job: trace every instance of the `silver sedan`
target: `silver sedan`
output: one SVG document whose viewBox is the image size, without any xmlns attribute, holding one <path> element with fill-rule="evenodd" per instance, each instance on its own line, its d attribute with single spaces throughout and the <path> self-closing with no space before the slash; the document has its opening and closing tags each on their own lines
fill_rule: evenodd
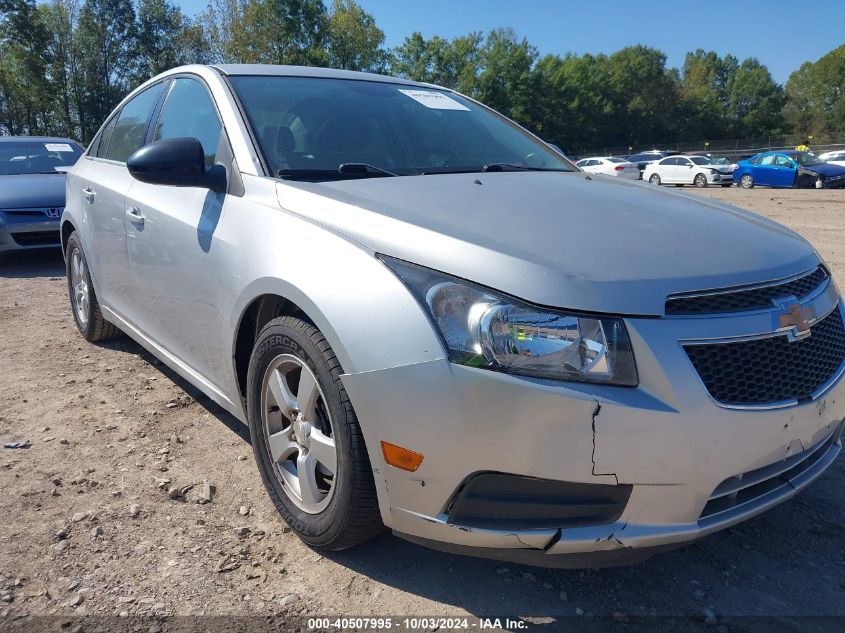
<svg viewBox="0 0 845 633">
<path fill-rule="evenodd" d="M 81 334 L 91 342 L 125 332 L 247 425 L 265 487 L 285 521 L 308 544 L 333 551 L 355 545 L 388 528 L 403 538 L 450 551 L 551 566 L 619 564 L 638 560 L 745 520 L 793 496 L 822 473 L 840 452 L 845 406 L 845 309 L 827 267 L 806 240 L 782 226 L 736 208 L 620 178 L 590 178 L 532 134 L 475 101 L 447 89 L 383 76 L 310 68 L 234 65 L 181 67 L 154 78 L 130 93 L 109 117 L 69 176 L 61 233 L 68 266 L 71 307 Z"/>
</svg>

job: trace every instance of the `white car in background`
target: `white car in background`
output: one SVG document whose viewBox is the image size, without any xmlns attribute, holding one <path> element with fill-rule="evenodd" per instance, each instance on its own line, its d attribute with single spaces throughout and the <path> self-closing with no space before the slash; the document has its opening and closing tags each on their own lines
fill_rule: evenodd
<svg viewBox="0 0 845 633">
<path fill-rule="evenodd" d="M 653 184 L 672 184 L 679 186 L 691 184 L 701 188 L 711 185 L 720 185 L 724 187 L 730 187 L 733 182 L 732 176 L 735 166 L 712 163 L 710 158 L 703 156 L 690 156 L 678 155 L 665 158 L 657 162 L 647 165 L 643 175 L 643 179 Z"/>
<path fill-rule="evenodd" d="M 824 162 L 838 165 L 845 166 L 845 150 L 835 150 L 818 155 L 818 159 Z"/>
<path fill-rule="evenodd" d="M 575 164 L 584 171 L 590 173 L 622 177 L 636 180 L 640 178 L 640 172 L 637 165 L 624 159 L 615 157 L 594 157 L 582 159 Z"/>
</svg>

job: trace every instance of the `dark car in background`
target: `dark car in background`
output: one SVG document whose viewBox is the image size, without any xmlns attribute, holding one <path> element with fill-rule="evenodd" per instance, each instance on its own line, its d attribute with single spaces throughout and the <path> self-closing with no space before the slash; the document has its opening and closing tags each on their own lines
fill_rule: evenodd
<svg viewBox="0 0 845 633">
<path fill-rule="evenodd" d="M 65 205 L 66 171 L 74 165 L 84 150 L 77 142 L 66 138 L 44 137 L 0 137 L 0 253 L 17 250 L 60 246 L 59 231 L 59 221 Z"/>
<path fill-rule="evenodd" d="M 784 188 L 845 188 L 845 167 L 830 163 L 826 163 L 811 153 L 793 150 L 760 153 L 746 160 L 739 161 L 737 168 L 733 173 L 733 181 L 743 188 L 750 189 L 757 185 Z"/>
<path fill-rule="evenodd" d="M 637 164 L 641 178 L 645 169 L 648 165 L 658 161 L 670 155 L 669 153 L 655 150 L 651 150 L 627 156 L 629 162 Z"/>
</svg>

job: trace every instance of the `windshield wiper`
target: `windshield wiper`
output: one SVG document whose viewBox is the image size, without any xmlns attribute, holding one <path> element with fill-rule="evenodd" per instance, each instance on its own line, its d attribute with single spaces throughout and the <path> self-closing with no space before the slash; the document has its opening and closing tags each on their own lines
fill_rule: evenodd
<svg viewBox="0 0 845 633">
<path fill-rule="evenodd" d="M 345 175 L 374 175 L 399 176 L 399 174 L 390 171 L 367 163 L 341 163 L 338 168 L 338 173 Z"/>
<path fill-rule="evenodd" d="M 299 180 L 337 180 L 347 178 L 359 178 L 393 176 L 399 176 L 399 174 L 371 165 L 363 163 L 342 163 L 336 170 L 328 169 L 281 169 L 277 171 L 277 176 L 284 179 Z"/>
<path fill-rule="evenodd" d="M 537 167 L 533 167 L 508 163 L 490 163 L 482 166 L 481 171 L 486 172 L 515 171 L 532 171 L 555 172 L 568 172 L 572 170 Z"/>
<path fill-rule="evenodd" d="M 482 166 L 480 170 L 485 172 L 492 171 L 568 171 L 572 171 L 568 169 L 554 169 L 547 167 L 529 167 L 525 165 L 515 165 L 512 163 L 489 163 Z"/>
</svg>

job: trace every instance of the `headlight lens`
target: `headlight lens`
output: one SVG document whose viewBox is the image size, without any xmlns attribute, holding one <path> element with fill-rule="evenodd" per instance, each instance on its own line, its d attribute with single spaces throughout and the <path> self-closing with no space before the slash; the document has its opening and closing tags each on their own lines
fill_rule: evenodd
<svg viewBox="0 0 845 633">
<path fill-rule="evenodd" d="M 438 272 L 381 255 L 382 260 L 395 272 L 427 310 L 444 342 L 451 362 L 524 375 L 564 380 L 631 386 L 636 386 L 638 381 L 633 355 L 624 322 L 620 318 L 583 316 L 538 308 Z"/>
</svg>

